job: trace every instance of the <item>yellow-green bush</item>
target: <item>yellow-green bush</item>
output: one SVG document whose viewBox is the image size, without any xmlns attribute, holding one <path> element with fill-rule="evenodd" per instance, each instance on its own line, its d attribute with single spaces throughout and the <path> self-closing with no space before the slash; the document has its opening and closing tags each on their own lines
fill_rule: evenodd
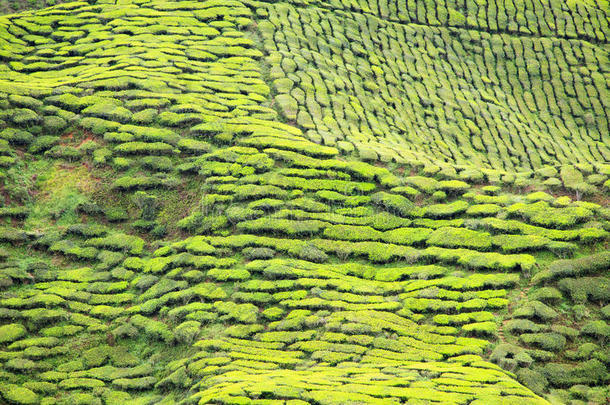
<svg viewBox="0 0 610 405">
<path fill-rule="evenodd" d="M 447 227 L 435 230 L 427 239 L 427 244 L 432 245 L 457 248 L 462 247 L 481 250 L 490 250 L 492 243 L 492 239 L 488 233 L 461 228 Z"/>
</svg>

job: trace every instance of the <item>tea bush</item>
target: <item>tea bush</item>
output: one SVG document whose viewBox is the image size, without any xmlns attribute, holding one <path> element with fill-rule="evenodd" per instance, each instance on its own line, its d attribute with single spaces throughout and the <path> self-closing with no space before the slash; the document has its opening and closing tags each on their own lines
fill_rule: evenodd
<svg viewBox="0 0 610 405">
<path fill-rule="evenodd" d="M 89 404 L 138 402 L 229 403 L 346 403 L 546 403 L 538 394 L 573 401 L 601 402 L 607 382 L 607 293 L 603 250 L 610 220 L 602 193 L 608 174 L 605 33 L 608 27 L 602 4 L 566 2 L 406 2 L 248 1 L 201 2 L 65 3 L 44 10 L 0 16 L 0 57 L 5 63 L 0 74 L 0 291 L 0 386 L 0 402 L 16 402 L 6 395 L 8 388 L 23 387 L 18 400 L 46 403 Z M 44 212 L 66 185 L 84 196 L 71 218 Z M 63 174 L 80 168 L 91 175 L 63 182 L 50 175 L 54 159 Z"/>
</svg>

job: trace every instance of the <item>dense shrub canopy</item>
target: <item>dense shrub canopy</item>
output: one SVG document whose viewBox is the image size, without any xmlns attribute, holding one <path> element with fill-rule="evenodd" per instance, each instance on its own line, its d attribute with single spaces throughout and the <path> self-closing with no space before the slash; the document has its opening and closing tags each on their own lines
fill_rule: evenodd
<svg viewBox="0 0 610 405">
<path fill-rule="evenodd" d="M 609 394 L 608 267 L 610 144 L 608 136 L 608 13 L 603 2 L 419 1 L 236 0 L 119 2 L 67 2 L 0 18 L 0 404 L 240 403 L 290 404 L 403 403 L 482 404 L 505 403 L 602 403 Z"/>
</svg>

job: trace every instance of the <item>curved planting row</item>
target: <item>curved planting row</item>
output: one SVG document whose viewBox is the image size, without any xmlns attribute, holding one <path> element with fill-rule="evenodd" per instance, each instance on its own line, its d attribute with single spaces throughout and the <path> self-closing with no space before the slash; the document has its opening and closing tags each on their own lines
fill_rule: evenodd
<svg viewBox="0 0 610 405">
<path fill-rule="evenodd" d="M 540 393 L 550 390 L 551 396 L 556 400 L 566 403 L 572 401 L 585 400 L 591 403 L 603 403 L 609 394 L 607 388 L 598 387 L 607 383 L 607 365 L 609 361 L 607 346 L 610 335 L 610 282 L 607 271 L 610 265 L 610 255 L 606 252 L 591 255 L 576 259 L 555 261 L 549 267 L 533 276 L 528 296 L 523 296 L 502 326 L 507 335 L 506 342 L 497 346 L 491 356 L 492 360 L 504 368 L 514 371 L 522 382 Z"/>
<path fill-rule="evenodd" d="M 545 37 L 518 36 L 422 23 L 412 24 L 393 22 L 357 7 L 334 13 L 336 3 L 302 7 L 299 2 L 270 2 L 259 14 L 259 24 L 276 94 L 274 99 L 285 118 L 306 129 L 309 138 L 349 153 L 355 150 L 362 160 L 404 162 L 421 166 L 430 174 L 446 171 L 448 163 L 457 165 L 462 177 L 469 180 L 498 179 L 505 173 L 522 172 L 521 182 L 534 175 L 550 186 L 564 185 L 584 192 L 604 183 L 608 168 L 599 165 L 609 160 L 606 68 L 608 57 L 605 46 L 585 41 Z M 568 167 L 559 173 L 554 167 L 578 164 L 580 171 Z M 514 183 L 515 177 L 503 176 L 502 181 Z M 394 8 L 390 16 L 407 15 Z"/>
</svg>

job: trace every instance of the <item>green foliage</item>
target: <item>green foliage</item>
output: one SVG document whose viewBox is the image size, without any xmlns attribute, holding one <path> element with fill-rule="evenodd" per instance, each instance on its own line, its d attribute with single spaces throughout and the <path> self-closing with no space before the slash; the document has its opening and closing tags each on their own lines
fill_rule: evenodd
<svg viewBox="0 0 610 405">
<path fill-rule="evenodd" d="M 493 335 L 497 334 L 497 324 L 494 322 L 488 321 L 490 322 L 482 322 L 469 324 L 462 326 L 462 330 L 466 332 L 470 332 L 474 334 L 484 336 Z"/>
<path fill-rule="evenodd" d="M 596 302 L 599 301 L 604 302 L 610 300 L 610 278 L 604 277 L 582 277 L 578 278 L 566 278 L 559 281 L 558 285 L 560 289 L 568 294 L 572 300 L 578 303 L 583 303 L 589 300 Z"/>
<path fill-rule="evenodd" d="M 28 145 L 34 140 L 34 136 L 30 133 L 24 130 L 17 129 L 11 128 L 4 128 L 0 133 L 0 138 L 7 140 L 9 143 L 17 145 Z"/>
<path fill-rule="evenodd" d="M 174 340 L 174 335 L 169 329 L 167 325 L 161 322 L 150 319 L 137 314 L 131 317 L 130 322 L 139 329 L 143 331 L 147 335 L 154 339 L 162 340 L 167 343 L 172 343 Z"/>
<path fill-rule="evenodd" d="M 380 240 L 383 233 L 376 230 L 369 226 L 361 226 L 339 225 L 332 225 L 326 227 L 324 230 L 324 236 L 331 239 L 335 239 L 356 241 L 369 240 Z"/>
<path fill-rule="evenodd" d="M 524 305 L 520 306 L 514 310 L 513 315 L 515 317 L 519 317 L 533 319 L 539 319 L 543 321 L 549 321 L 554 319 L 558 317 L 558 313 L 550 307 L 546 305 L 539 301 L 527 301 Z"/>
<path fill-rule="evenodd" d="M 122 251 L 137 255 L 142 254 L 145 242 L 144 240 L 136 236 L 118 233 L 103 237 L 93 238 L 86 240 L 86 245 L 118 251 Z"/>
<path fill-rule="evenodd" d="M 560 291 L 553 287 L 542 287 L 534 290 L 530 293 L 529 298 L 533 300 L 536 300 L 548 303 L 555 303 L 562 299 L 562 295 Z"/>
<path fill-rule="evenodd" d="M 306 244 L 301 244 L 294 248 L 290 248 L 290 253 L 294 254 L 297 258 L 313 262 L 320 263 L 327 261 L 328 255 L 322 250 L 316 246 L 309 243 L 304 243 Z"/>
<path fill-rule="evenodd" d="M 522 368 L 517 371 L 516 375 L 518 380 L 523 384 L 539 395 L 543 395 L 546 390 L 548 386 L 548 380 L 540 373 L 536 371 L 526 368 Z"/>
<path fill-rule="evenodd" d="M 513 334 L 518 335 L 522 333 L 537 332 L 542 331 L 543 327 L 536 323 L 528 319 L 512 319 L 508 321 L 504 326 L 505 330 Z"/>
<path fill-rule="evenodd" d="M 431 194 L 437 190 L 438 186 L 438 182 L 434 178 L 419 176 L 409 176 L 404 178 L 404 182 L 428 194 Z"/>
<path fill-rule="evenodd" d="M 81 113 L 85 115 L 90 115 L 95 116 L 113 121 L 116 121 L 124 123 L 130 120 L 132 115 L 130 111 L 124 107 L 118 106 L 112 102 L 103 102 L 98 104 L 94 104 L 82 110 Z"/>
<path fill-rule="evenodd" d="M 85 329 L 81 326 L 77 325 L 64 325 L 62 326 L 55 326 L 46 328 L 41 330 L 40 333 L 44 336 L 62 337 L 67 336 L 72 336 Z"/>
<path fill-rule="evenodd" d="M 81 126 L 89 130 L 96 135 L 103 135 L 104 133 L 118 130 L 120 128 L 120 124 L 115 122 L 99 118 L 93 117 L 86 117 L 81 120 L 80 123 Z"/>
<path fill-rule="evenodd" d="M 495 204 L 477 204 L 469 207 L 466 212 L 468 215 L 475 216 L 492 216 L 497 214 L 503 209 L 499 205 Z"/>
<path fill-rule="evenodd" d="M 330 147 L 315 144 L 304 139 L 285 139 L 273 137 L 260 136 L 256 137 L 242 139 L 241 144 L 256 147 L 277 148 L 290 150 L 316 157 L 332 157 L 338 154 L 337 149 Z"/>
<path fill-rule="evenodd" d="M 399 216 L 403 217 L 407 217 L 413 210 L 415 206 L 411 201 L 404 197 L 400 195 L 387 193 L 388 192 L 379 192 L 371 195 L 371 202 Z"/>
<path fill-rule="evenodd" d="M 388 231 L 382 233 L 381 238 L 385 242 L 398 244 L 415 245 L 419 244 L 427 240 L 433 232 L 433 231 L 427 228 L 410 227 L 408 228 L 400 228 Z"/>
<path fill-rule="evenodd" d="M 447 193 L 456 194 L 461 194 L 470 188 L 469 184 L 463 181 L 457 180 L 445 180 L 440 182 L 435 186 L 439 190 L 446 191 Z"/>
<path fill-rule="evenodd" d="M 581 333 L 585 335 L 589 335 L 594 337 L 602 342 L 608 340 L 610 337 L 610 326 L 605 321 L 601 320 L 591 321 L 584 325 L 581 329 Z"/>
<path fill-rule="evenodd" d="M 602 316 L 607 319 L 610 319 L 610 304 L 609 304 L 605 306 L 601 309 Z"/>
<path fill-rule="evenodd" d="M 246 185 L 232 186 L 234 197 L 238 200 L 255 200 L 267 197 L 273 198 L 282 199 L 286 198 L 288 194 L 287 192 L 277 187 L 271 185 L 267 186 L 262 186 L 251 184 Z"/>
<path fill-rule="evenodd" d="M 4 344 L 12 342 L 24 336 L 27 332 L 26 328 L 20 324 L 12 323 L 14 324 L 8 324 L 0 326 L 0 344 Z"/>
<path fill-rule="evenodd" d="M 160 142 L 144 142 L 136 141 L 134 142 L 126 142 L 119 145 L 114 148 L 114 151 L 120 154 L 124 154 L 129 155 L 133 154 L 138 155 L 138 154 L 142 155 L 151 154 L 157 155 L 166 154 L 173 154 L 174 150 L 173 146 L 166 143 Z"/>
<path fill-rule="evenodd" d="M 457 200 L 449 204 L 435 204 L 429 205 L 424 208 L 424 212 L 425 216 L 435 218 L 443 218 L 452 217 L 456 215 L 464 212 L 468 209 L 469 205 L 467 202 L 461 200 Z"/>
<path fill-rule="evenodd" d="M 26 233 L 19 229 L 10 228 L 6 227 L 0 227 L 0 241 L 10 242 L 15 243 L 22 242 L 28 239 Z"/>
<path fill-rule="evenodd" d="M 189 344 L 193 342 L 196 338 L 200 331 L 201 323 L 196 321 L 187 321 L 182 323 L 175 328 L 173 332 L 175 337 L 178 342 Z"/>
<path fill-rule="evenodd" d="M 528 220 L 534 224 L 549 227 L 553 227 L 561 229 L 569 227 L 586 220 L 592 217 L 593 212 L 585 207 L 572 206 L 564 208 L 553 208 L 546 202 L 540 201 L 532 204 L 520 203 L 513 204 L 506 209 L 509 214 L 514 216 L 518 215 Z"/>
<path fill-rule="evenodd" d="M 607 262 L 593 253 L 606 247 L 609 215 L 601 193 L 595 203 L 580 200 L 602 186 L 608 175 L 606 72 L 604 5 L 574 2 L 453 2 L 411 1 L 252 2 L 211 0 L 206 2 L 77 2 L 0 18 L 0 58 L 5 62 L 0 76 L 0 241 L 0 346 L 0 401 L 11 402 L 4 391 L 20 386 L 43 396 L 32 401 L 46 404 L 183 403 L 440 403 L 545 403 L 514 378 L 541 394 L 567 402 L 602 402 L 607 391 Z M 528 295 L 515 293 L 533 272 L 535 284 Z M 580 259 L 553 262 L 552 254 Z"/>
<path fill-rule="evenodd" d="M 510 253 L 532 250 L 539 250 L 549 244 L 550 240 L 546 238 L 534 235 L 496 235 L 492 237 L 492 245 L 500 247 L 503 252 Z"/>
<path fill-rule="evenodd" d="M 568 260 L 559 260 L 552 263 L 547 270 L 537 273 L 532 279 L 533 282 L 540 283 L 563 277 L 576 276 L 581 276 L 589 274 L 593 274 L 606 269 L 610 267 L 610 252 L 602 252 L 580 258 Z"/>
<path fill-rule="evenodd" d="M 578 249 L 578 245 L 573 243 L 557 241 L 549 241 L 546 246 L 546 247 L 558 257 L 563 258 L 574 256 L 575 253 Z"/>
<path fill-rule="evenodd" d="M 219 313 L 224 314 L 230 319 L 233 319 L 239 322 L 250 323 L 255 323 L 257 319 L 258 309 L 257 307 L 253 305 L 248 303 L 244 304 L 236 304 L 232 302 L 226 302 L 218 301 L 214 303 L 214 307 Z"/>
<path fill-rule="evenodd" d="M 463 247 L 481 250 L 487 250 L 491 248 L 492 239 L 488 233 L 480 232 L 462 228 L 444 227 L 436 230 L 427 238 L 427 243 L 431 245 L 456 248 L 459 247 Z"/>
<path fill-rule="evenodd" d="M 524 349 L 518 346 L 506 343 L 501 343 L 496 346 L 492 352 L 490 358 L 491 361 L 499 365 L 503 368 L 509 370 L 513 370 L 518 367 L 527 367 L 532 364 L 533 360 L 526 352 Z"/>
<path fill-rule="evenodd" d="M 607 372 L 606 367 L 596 359 L 592 359 L 576 365 L 570 365 L 558 363 L 548 363 L 541 369 L 542 373 L 548 380 L 552 384 L 556 386 L 563 387 L 571 386 L 577 384 L 596 384 L 601 381 L 604 380 Z"/>
<path fill-rule="evenodd" d="M 561 350 L 565 346 L 566 342 L 565 337 L 559 334 L 555 333 L 525 333 L 520 335 L 520 339 L 527 345 L 541 348 L 541 349 L 555 352 Z"/>
<path fill-rule="evenodd" d="M 10 403 L 24 405 L 36 404 L 40 401 L 38 395 L 31 390 L 27 388 L 19 386 L 14 384 L 7 383 L 0 386 L 0 393 L 4 399 Z"/>
<path fill-rule="evenodd" d="M 30 145 L 28 150 L 32 153 L 42 153 L 56 145 L 59 142 L 60 138 L 56 136 L 46 135 L 41 136 L 37 136 L 34 140 Z"/>
<path fill-rule="evenodd" d="M 157 379 L 153 377 L 142 377 L 138 378 L 119 378 L 112 381 L 112 384 L 118 388 L 122 389 L 131 390 L 143 390 L 151 388 L 157 381 Z"/>
<path fill-rule="evenodd" d="M 239 230 L 257 233 L 263 233 L 268 232 L 273 233 L 277 233 L 277 232 L 289 235 L 308 235 L 317 233 L 327 225 L 320 221 L 315 220 L 303 221 L 297 221 L 285 219 L 277 219 L 266 217 L 248 221 L 241 222 L 236 226 Z"/>
<path fill-rule="evenodd" d="M 96 379 L 86 378 L 69 378 L 61 381 L 58 385 L 60 388 L 67 389 L 92 389 L 98 387 L 102 387 L 105 385 L 104 382 Z"/>
<path fill-rule="evenodd" d="M 272 249 L 262 247 L 262 248 L 249 247 L 242 250 L 242 254 L 247 258 L 251 260 L 264 259 L 269 259 L 274 256 L 276 252 Z"/>
<path fill-rule="evenodd" d="M 206 142 L 196 140 L 188 138 L 183 138 L 177 143 L 177 147 L 182 151 L 192 154 L 201 154 L 210 151 L 210 144 Z"/>
</svg>

